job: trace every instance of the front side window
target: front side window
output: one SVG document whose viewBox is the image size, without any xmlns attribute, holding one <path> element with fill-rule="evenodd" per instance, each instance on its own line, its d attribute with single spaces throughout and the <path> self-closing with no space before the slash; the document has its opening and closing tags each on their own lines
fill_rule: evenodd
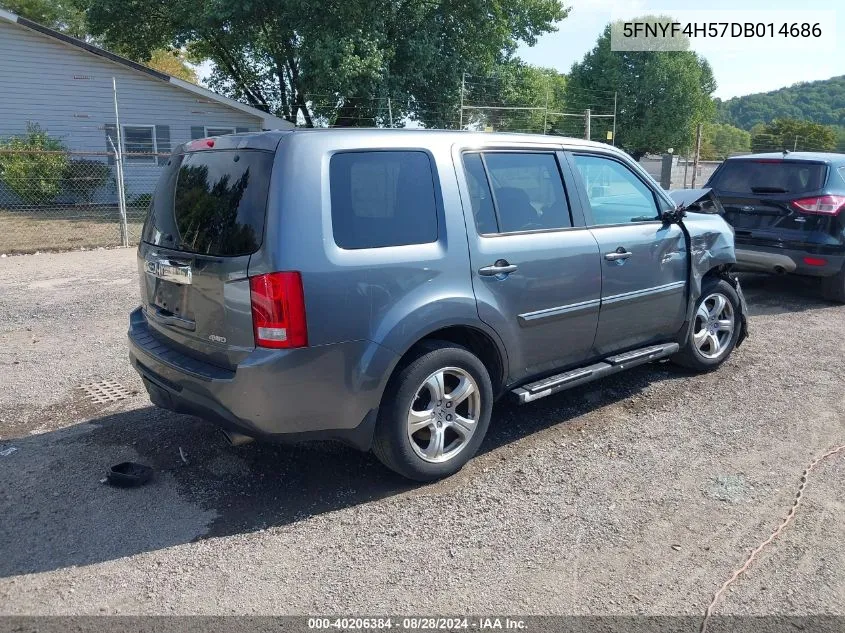
<svg viewBox="0 0 845 633">
<path fill-rule="evenodd" d="M 591 207 L 594 225 L 607 225 L 654 221 L 660 218 L 653 191 L 635 175 L 628 167 L 613 159 L 592 155 L 574 155 L 576 174 L 581 180 Z"/>
<path fill-rule="evenodd" d="M 437 214 L 434 176 L 429 156 L 423 151 L 357 151 L 334 154 L 330 162 L 331 212 L 334 238 L 337 245 L 345 249 L 357 249 L 430 243 L 437 240 Z"/>
<path fill-rule="evenodd" d="M 133 126 L 127 125 L 123 127 L 123 141 L 125 157 L 127 161 L 157 163 L 156 151 L 155 126 Z"/>
<path fill-rule="evenodd" d="M 572 226 L 569 206 L 555 156 L 551 153 L 533 152 L 485 152 L 481 154 L 465 154 L 464 160 L 471 200 L 477 228 L 480 234 L 517 232 L 535 230 L 568 228 Z"/>
</svg>

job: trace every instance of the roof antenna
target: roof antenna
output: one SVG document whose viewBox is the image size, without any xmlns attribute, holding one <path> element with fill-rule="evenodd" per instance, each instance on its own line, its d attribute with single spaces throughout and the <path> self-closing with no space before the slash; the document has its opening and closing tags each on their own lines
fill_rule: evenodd
<svg viewBox="0 0 845 633">
<path fill-rule="evenodd" d="M 783 155 L 785 156 L 790 153 L 790 152 L 791 151 L 784 147 L 782 151 Z"/>
</svg>

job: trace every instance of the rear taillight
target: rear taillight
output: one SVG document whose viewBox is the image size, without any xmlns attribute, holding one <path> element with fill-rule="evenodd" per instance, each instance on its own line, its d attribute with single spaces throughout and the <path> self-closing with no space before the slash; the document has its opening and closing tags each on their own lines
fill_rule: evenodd
<svg viewBox="0 0 845 633">
<path fill-rule="evenodd" d="M 808 198 L 792 201 L 792 205 L 800 211 L 804 213 L 827 215 L 836 215 L 845 205 L 845 196 L 828 195 L 824 196 Z"/>
<path fill-rule="evenodd" d="M 823 258 L 813 257 L 808 256 L 803 258 L 804 263 L 809 266 L 823 266 L 827 265 L 827 260 Z"/>
<path fill-rule="evenodd" d="M 307 332 L 304 296 L 300 272 L 276 272 L 250 278 L 250 290 L 255 342 L 257 346 L 272 348 L 293 348 L 307 346 Z"/>
</svg>

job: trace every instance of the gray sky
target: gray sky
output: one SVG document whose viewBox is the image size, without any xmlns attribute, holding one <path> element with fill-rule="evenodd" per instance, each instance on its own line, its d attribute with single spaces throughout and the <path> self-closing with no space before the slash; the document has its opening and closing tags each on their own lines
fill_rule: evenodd
<svg viewBox="0 0 845 633">
<path fill-rule="evenodd" d="M 813 10 L 836 11 L 834 24 L 821 24 L 823 28 L 836 29 L 837 50 L 820 51 L 820 46 L 806 39 L 801 46 L 783 50 L 751 42 L 746 50 L 724 50 L 717 45 L 694 45 L 694 49 L 706 57 L 712 66 L 718 86 L 715 96 L 725 99 L 735 96 L 772 90 L 802 81 L 810 81 L 845 74 L 845 3 L 821 0 L 708 0 L 696 2 L 688 0 L 569 0 L 573 7 L 568 18 L 561 23 L 557 32 L 543 36 L 535 47 L 523 47 L 518 51 L 521 58 L 530 63 L 554 68 L 565 73 L 591 49 L 611 17 L 613 11 L 629 17 L 651 13 L 672 14 L 672 10 L 689 10 L 705 8 L 715 21 L 729 21 L 726 10 L 755 10 L 755 19 L 765 23 L 778 19 L 772 11 L 798 11 L 799 16 Z"/>
</svg>

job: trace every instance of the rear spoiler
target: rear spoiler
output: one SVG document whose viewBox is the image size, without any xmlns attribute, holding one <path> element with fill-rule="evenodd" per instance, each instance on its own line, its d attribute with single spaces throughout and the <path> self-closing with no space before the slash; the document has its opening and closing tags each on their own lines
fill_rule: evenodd
<svg viewBox="0 0 845 633">
<path fill-rule="evenodd" d="M 703 188 L 699 189 L 685 189 L 671 190 L 667 192 L 679 208 L 689 212 L 700 213 L 706 213 L 724 215 L 724 209 L 717 197 L 711 188 Z"/>
<path fill-rule="evenodd" d="M 285 131 L 251 132 L 225 135 L 196 139 L 179 145 L 173 150 L 173 154 L 178 154 L 209 149 L 222 150 L 254 149 L 268 151 L 275 151 L 281 140 L 293 132 L 289 130 Z"/>
</svg>

